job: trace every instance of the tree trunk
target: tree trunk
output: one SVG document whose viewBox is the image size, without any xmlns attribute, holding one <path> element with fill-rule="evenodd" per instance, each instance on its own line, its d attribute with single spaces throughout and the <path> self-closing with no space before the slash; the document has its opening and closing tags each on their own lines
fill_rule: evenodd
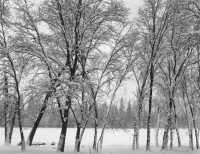
<svg viewBox="0 0 200 154">
<path fill-rule="evenodd" d="M 170 132 L 170 148 L 172 151 L 173 147 L 173 129 L 171 125 Z"/>
<path fill-rule="evenodd" d="M 14 128 L 15 122 L 17 111 L 17 109 L 15 109 L 11 122 L 9 134 L 9 141 L 11 144 L 13 130 Z"/>
<path fill-rule="evenodd" d="M 159 144 L 158 143 L 158 137 L 160 124 L 160 108 L 158 106 L 158 110 L 157 121 L 157 125 L 156 129 L 155 140 L 157 141 L 155 141 L 157 148 Z"/>
<path fill-rule="evenodd" d="M 81 131 L 81 133 L 80 133 L 78 142 L 75 142 L 75 151 L 80 152 L 80 147 L 83 136 L 84 133 L 87 125 L 87 121 Z M 76 150 L 79 148 L 79 151 Z M 78 132 L 78 129 L 77 130 Z M 77 147 L 77 148 L 76 149 L 76 147 Z"/>
<path fill-rule="evenodd" d="M 25 149 L 25 140 L 22 127 L 21 120 L 21 115 L 19 107 L 18 108 L 18 117 L 19 125 L 21 140 L 21 150 L 24 151 Z"/>
<path fill-rule="evenodd" d="M 69 111 L 71 107 L 71 99 L 69 95 L 68 97 L 68 101 L 66 103 L 66 107 L 68 108 L 64 108 L 64 116 L 62 120 L 62 125 L 61 132 L 58 145 L 57 150 L 57 151 L 62 152 L 64 152 L 65 145 L 65 141 L 67 129 L 68 121 L 69 117 L 68 119 L 69 115 Z"/>
<path fill-rule="evenodd" d="M 26 144 L 27 145 L 31 146 L 33 141 L 34 136 L 39 125 L 42 118 L 47 107 L 47 103 L 52 94 L 52 92 L 51 91 L 47 92 L 47 93 L 42 106 L 40 110 L 39 114 L 31 130 L 27 139 Z"/>
<path fill-rule="evenodd" d="M 170 98 L 169 101 L 169 109 L 167 117 L 167 121 L 165 125 L 165 129 L 163 137 L 162 150 L 168 149 L 167 148 L 168 142 L 168 138 L 169 130 L 172 129 L 172 112 L 173 98 Z"/>
<path fill-rule="evenodd" d="M 140 130 L 139 126 L 136 131 L 137 131 L 136 134 L 136 149 L 139 149 L 139 128 Z"/>
<path fill-rule="evenodd" d="M 148 114 L 147 129 L 147 139 L 146 146 L 146 150 L 150 150 L 150 124 L 151 116 L 152 102 L 153 87 L 154 77 L 154 71 L 153 62 L 151 62 L 150 77 L 150 87 L 149 102 Z"/>
<path fill-rule="evenodd" d="M 76 152 L 80 152 L 81 136 L 80 137 L 81 129 L 81 124 L 77 124 L 77 128 L 75 142 L 75 150 Z"/>
<path fill-rule="evenodd" d="M 196 125 L 195 116 L 194 118 L 194 113 L 195 112 L 191 111 L 192 113 L 192 119 L 195 133 L 196 144 L 196 148 L 199 149 L 199 142 L 198 133 Z"/>
<path fill-rule="evenodd" d="M 189 128 L 189 148 L 191 148 L 192 152 L 194 150 L 193 141 L 193 129 L 191 128 Z"/>
<path fill-rule="evenodd" d="M 177 136 L 178 146 L 179 147 L 181 147 L 181 141 L 179 132 L 178 127 L 177 116 L 175 103 L 173 103 L 174 108 L 175 120 L 175 128 Z"/>
<path fill-rule="evenodd" d="M 5 73 L 4 74 L 4 100 L 5 98 L 4 103 L 4 116 L 5 120 L 4 118 L 5 122 L 5 143 L 6 145 L 11 144 L 11 139 L 9 135 L 10 134 L 11 128 L 9 120 L 10 116 L 10 112 L 9 110 L 10 104 L 8 96 L 8 79 Z"/>
<path fill-rule="evenodd" d="M 181 147 L 181 141 L 179 131 L 176 125 L 176 131 L 178 143 L 178 146 Z"/>
<path fill-rule="evenodd" d="M 104 132 L 105 132 L 106 124 L 105 124 L 102 129 L 98 143 L 97 147 L 97 151 L 101 151 L 103 142 Z"/>
<path fill-rule="evenodd" d="M 136 131 L 137 127 L 136 129 L 137 125 L 135 121 L 134 126 L 134 133 L 133 137 L 132 150 L 135 150 L 136 148 L 136 134 L 137 132 Z"/>
<path fill-rule="evenodd" d="M 97 130 L 97 126 L 98 126 L 96 122 L 95 123 L 94 131 L 94 135 L 93 148 L 95 150 L 97 150 L 97 132 L 98 134 Z"/>
<path fill-rule="evenodd" d="M 58 145 L 57 150 L 57 151 L 62 152 L 64 152 L 65 142 L 67 127 L 67 121 L 68 121 L 68 120 L 63 123 L 62 124 L 61 132 Z"/>
<path fill-rule="evenodd" d="M 167 149 L 168 141 L 168 134 L 169 130 L 168 127 L 170 126 L 166 125 L 165 128 L 163 137 L 162 150 Z"/>
<path fill-rule="evenodd" d="M 97 105 L 96 101 L 94 101 L 94 105 L 95 115 L 94 128 L 94 135 L 93 148 L 95 150 L 97 150 L 97 137 L 98 129 L 97 131 L 98 127 L 98 112 Z"/>
<path fill-rule="evenodd" d="M 196 144 L 196 148 L 199 149 L 199 139 L 197 130 L 196 125 L 194 128 L 195 132 Z"/>
</svg>

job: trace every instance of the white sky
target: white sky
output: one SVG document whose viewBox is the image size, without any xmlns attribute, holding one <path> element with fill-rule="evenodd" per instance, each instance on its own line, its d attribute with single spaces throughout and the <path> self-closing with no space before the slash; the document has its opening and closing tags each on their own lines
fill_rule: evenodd
<svg viewBox="0 0 200 154">
<path fill-rule="evenodd" d="M 117 99 L 115 100 L 119 100 L 122 96 L 124 98 L 124 102 L 128 103 L 128 101 L 134 102 L 135 98 L 134 92 L 136 92 L 136 86 L 137 88 L 136 82 L 133 76 L 132 79 L 131 79 L 124 84 L 124 86 L 123 86 L 118 90 L 117 95 Z M 131 12 L 130 19 L 132 19 L 137 16 L 138 9 L 143 6 L 143 0 L 123 0 L 125 4 L 126 7 L 130 8 L 130 14 Z"/>
<path fill-rule="evenodd" d="M 134 18 L 137 14 L 139 7 L 141 7 L 143 3 L 143 0 L 123 0 L 125 4 L 126 7 L 130 8 L 131 16 L 134 16 Z"/>
</svg>

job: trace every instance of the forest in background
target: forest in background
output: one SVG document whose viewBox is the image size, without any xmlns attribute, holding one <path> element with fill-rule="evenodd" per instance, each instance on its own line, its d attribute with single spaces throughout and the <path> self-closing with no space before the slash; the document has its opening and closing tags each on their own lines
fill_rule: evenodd
<svg viewBox="0 0 200 154">
<path fill-rule="evenodd" d="M 112 108 L 110 112 L 110 117 L 111 121 L 108 125 L 107 127 L 113 129 L 130 129 L 134 128 L 135 117 L 136 107 L 134 103 L 128 102 L 124 103 L 123 98 L 121 98 L 119 103 L 118 104 L 118 105 L 113 104 Z M 51 104 L 46 111 L 39 125 L 39 127 L 43 127 L 60 128 L 61 126 L 61 122 L 59 112 L 56 107 L 55 107 Z M 28 106 L 23 110 L 21 111 L 22 113 L 22 122 L 24 127 L 32 127 L 39 111 L 40 111 L 41 105 L 38 105 L 38 103 L 33 101 L 34 102 L 29 102 Z M 101 128 L 103 121 L 104 115 L 105 115 L 108 108 L 108 104 L 106 102 L 98 105 L 99 118 L 98 123 L 99 121 L 99 128 Z M 183 114 L 182 116 L 180 111 L 177 119 L 179 127 L 182 128 L 187 128 L 186 123 L 186 121 Z M 143 109 L 143 115 L 144 115 L 141 121 L 141 128 L 146 128 L 147 120 L 147 111 Z M 152 112 L 152 118 L 151 127 L 155 129 L 157 122 L 157 113 L 158 113 L 155 109 L 155 112 Z M 75 124 L 74 118 L 72 114 L 70 114 L 69 117 L 68 127 L 71 128 L 76 128 L 76 122 Z M 3 106 L 1 106 L 0 111 L 1 115 L 0 116 L 0 126 L 4 128 L 4 121 Z M 87 128 L 93 128 L 92 122 L 87 125 Z M 164 124 L 163 122 L 160 127 L 163 128 Z M 15 125 L 18 126 L 17 122 Z M 161 118 L 164 119 L 164 117 Z"/>
</svg>

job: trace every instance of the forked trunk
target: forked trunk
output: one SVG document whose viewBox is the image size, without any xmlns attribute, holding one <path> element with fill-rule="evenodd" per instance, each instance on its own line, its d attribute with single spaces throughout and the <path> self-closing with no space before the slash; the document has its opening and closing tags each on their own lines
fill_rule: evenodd
<svg viewBox="0 0 200 154">
<path fill-rule="evenodd" d="M 80 145 L 81 145 L 81 141 L 82 141 L 83 135 L 85 131 L 87 125 L 87 122 L 84 124 L 84 126 L 81 131 L 79 132 L 78 128 L 77 128 L 77 132 L 79 132 L 79 135 L 78 135 L 76 141 L 75 141 L 75 151 L 80 152 Z M 78 136 L 80 136 L 78 137 Z M 80 128 L 81 128 L 81 127 Z M 79 151 L 78 151 L 79 150 Z"/>
<path fill-rule="evenodd" d="M 97 151 L 101 151 L 102 147 L 104 134 L 106 126 L 106 124 L 105 124 L 102 129 L 99 140 L 97 146 Z"/>
<path fill-rule="evenodd" d="M 12 116 L 13 116 L 11 120 L 10 129 L 8 133 L 8 137 L 9 143 L 10 144 L 12 139 L 12 135 L 15 123 L 17 111 L 16 107 L 14 113 Z"/>
</svg>

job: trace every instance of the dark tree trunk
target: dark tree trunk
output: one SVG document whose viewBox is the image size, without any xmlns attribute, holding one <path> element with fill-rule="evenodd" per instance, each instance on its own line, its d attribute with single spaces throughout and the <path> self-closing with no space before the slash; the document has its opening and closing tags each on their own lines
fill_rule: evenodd
<svg viewBox="0 0 200 154">
<path fill-rule="evenodd" d="M 191 128 L 189 128 L 189 146 L 193 152 L 194 149 L 193 140 L 193 129 Z"/>
<path fill-rule="evenodd" d="M 76 152 L 80 152 L 81 136 L 81 125 L 79 122 L 77 125 L 76 137 L 75 140 L 75 150 Z"/>
<path fill-rule="evenodd" d="M 181 141 L 179 131 L 177 125 L 176 127 L 176 131 L 178 143 L 178 146 L 181 147 Z"/>
<path fill-rule="evenodd" d="M 136 149 L 139 149 L 139 129 L 141 128 L 137 128 L 136 132 L 137 130 L 136 135 Z"/>
<path fill-rule="evenodd" d="M 57 150 L 57 151 L 64 152 L 65 142 L 66 135 L 67 127 L 68 120 L 67 120 L 63 123 L 62 124 L 61 132 L 58 145 Z"/>
<path fill-rule="evenodd" d="M 97 105 L 96 101 L 94 101 L 94 105 L 95 115 L 94 128 L 94 135 L 93 148 L 95 150 L 97 150 L 97 137 L 98 129 L 97 131 L 98 127 L 98 112 Z"/>
<path fill-rule="evenodd" d="M 152 102 L 153 87 L 154 77 L 154 69 L 153 62 L 151 62 L 150 77 L 150 86 L 149 101 L 148 115 L 147 126 L 147 139 L 146 146 L 146 150 L 150 150 L 150 128 L 151 116 Z"/>
<path fill-rule="evenodd" d="M 42 118 L 47 107 L 47 103 L 52 94 L 51 90 L 50 92 L 47 92 L 47 93 L 42 106 L 40 110 L 39 114 L 30 132 L 26 142 L 27 145 L 31 146 L 33 141 L 34 136 L 39 125 Z"/>
<path fill-rule="evenodd" d="M 175 119 L 175 128 L 177 136 L 178 144 L 179 147 L 181 147 L 181 141 L 179 132 L 178 128 L 177 115 L 176 111 L 175 104 L 174 105 Z"/>
<path fill-rule="evenodd" d="M 62 121 L 62 125 L 61 132 L 58 145 L 57 150 L 57 151 L 62 152 L 64 152 L 65 144 L 66 135 L 68 124 L 69 111 L 71 107 L 71 98 L 72 97 L 68 96 L 68 99 L 66 103 L 66 108 L 64 108 L 64 116 L 62 120 L 60 121 Z"/>
<path fill-rule="evenodd" d="M 173 129 L 171 125 L 170 132 L 170 148 L 172 151 L 173 147 Z"/>
<path fill-rule="evenodd" d="M 25 149 L 25 140 L 22 127 L 21 120 L 21 115 L 19 107 L 18 108 L 18 117 L 19 125 L 21 140 L 21 150 L 24 151 Z"/>
</svg>

